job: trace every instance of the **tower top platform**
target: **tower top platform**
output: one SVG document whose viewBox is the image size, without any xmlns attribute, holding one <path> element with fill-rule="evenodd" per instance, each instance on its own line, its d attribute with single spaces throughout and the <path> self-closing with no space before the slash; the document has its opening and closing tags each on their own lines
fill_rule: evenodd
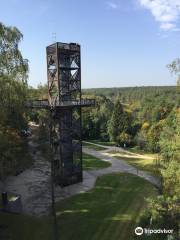
<svg viewBox="0 0 180 240">
<path fill-rule="evenodd" d="M 46 47 L 48 48 L 46 49 L 51 48 L 57 48 L 63 50 L 79 51 L 80 51 L 80 44 L 76 43 L 67 43 L 57 42 L 52 44 Z"/>
</svg>

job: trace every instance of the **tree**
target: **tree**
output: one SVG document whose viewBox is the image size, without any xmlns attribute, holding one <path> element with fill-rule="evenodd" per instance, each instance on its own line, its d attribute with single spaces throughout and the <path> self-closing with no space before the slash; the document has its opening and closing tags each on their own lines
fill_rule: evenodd
<svg viewBox="0 0 180 240">
<path fill-rule="evenodd" d="M 179 92 L 180 90 L 180 58 L 178 58 L 174 60 L 173 59 L 172 63 L 168 64 L 167 66 L 171 73 L 177 75 L 177 88 Z"/>
<path fill-rule="evenodd" d="M 128 113 L 125 111 L 124 110 L 119 98 L 118 98 L 115 103 L 114 108 L 111 119 L 110 120 L 108 126 L 108 131 L 111 141 L 114 141 L 118 143 L 121 142 L 120 138 L 119 138 L 123 132 L 126 133 L 128 133 L 129 126 L 130 120 Z"/>
<path fill-rule="evenodd" d="M 174 108 L 170 115 L 169 116 L 166 120 L 160 137 L 160 143 L 159 141 L 161 152 L 162 160 L 163 162 L 168 164 L 170 161 L 174 160 L 179 161 L 180 157 L 180 108 Z"/>
<path fill-rule="evenodd" d="M 11 79 L 23 82 L 27 82 L 28 64 L 28 60 L 23 58 L 21 53 L 19 49 L 19 43 L 21 40 L 23 36 L 21 32 L 15 27 L 8 27 L 1 23 L 0 24 L 0 76 L 7 76 Z"/>
<path fill-rule="evenodd" d="M 23 149 L 25 146 L 19 134 L 20 130 L 27 126 L 27 122 L 25 104 L 27 93 L 27 83 L 28 65 L 28 61 L 22 57 L 21 53 L 19 49 L 19 43 L 22 38 L 22 35 L 18 29 L 14 27 L 8 27 L 0 23 L 0 153 L 1 177 L 11 172 L 11 169 L 21 165 L 20 162 L 21 160 L 25 161 L 25 157 L 23 160 L 23 152 L 28 150 Z M 2 170 L 4 171 L 2 174 Z"/>
<path fill-rule="evenodd" d="M 107 128 L 108 122 L 110 118 L 112 109 L 113 109 L 113 104 L 110 99 L 106 98 L 107 97 L 101 96 L 95 97 L 91 95 L 85 96 L 85 95 L 82 97 L 92 98 L 92 97 L 96 99 L 96 106 L 91 109 L 87 108 L 86 107 L 83 111 L 82 117 L 83 115 L 82 122 L 82 134 L 84 139 L 98 139 L 104 141 L 108 141 L 109 139 Z"/>
<path fill-rule="evenodd" d="M 159 152 L 160 150 L 159 142 L 161 133 L 163 128 L 164 120 L 161 120 L 155 124 L 153 124 L 150 128 L 147 133 L 147 146 L 148 150 L 152 151 L 153 152 Z"/>
<path fill-rule="evenodd" d="M 179 207 L 180 197 L 180 161 L 180 109 L 177 104 L 166 119 L 164 120 L 163 127 L 161 125 L 161 133 L 160 137 L 159 142 L 161 157 L 161 165 L 162 187 L 162 194 L 154 198 L 149 199 L 148 214 L 149 217 L 152 217 L 153 221 L 153 228 L 159 228 L 157 227 L 173 229 L 174 231 L 173 236 L 175 237 L 172 239 L 179 239 L 178 226 L 179 228 L 179 219 L 180 205 Z M 180 61 L 178 58 L 168 66 L 172 72 L 174 72 L 180 76 Z"/>
<path fill-rule="evenodd" d="M 22 55 L 19 49 L 19 44 L 23 36 L 19 30 L 15 27 L 8 27 L 0 23 L 0 104 L 1 108 L 0 113 L 1 117 L 0 124 L 3 125 L 8 125 L 16 129 L 22 128 L 25 124 L 25 111 L 24 104 L 26 99 L 27 91 L 27 83 L 28 65 L 28 61 L 22 57 Z"/>
</svg>

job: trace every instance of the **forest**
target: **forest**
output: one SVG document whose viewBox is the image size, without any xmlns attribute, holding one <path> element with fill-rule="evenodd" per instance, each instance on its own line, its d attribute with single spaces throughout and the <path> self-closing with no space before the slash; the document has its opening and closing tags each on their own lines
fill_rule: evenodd
<svg viewBox="0 0 180 240">
<path fill-rule="evenodd" d="M 148 217 L 152 216 L 156 228 L 164 226 L 171 228 L 175 227 L 178 232 L 178 225 L 180 208 L 179 204 L 180 196 L 180 167 L 179 163 L 180 159 L 180 93 L 179 84 L 177 80 L 177 86 L 149 87 L 120 88 L 106 89 L 96 89 L 84 90 L 84 94 L 92 96 L 96 98 L 96 107 L 90 111 L 84 111 L 83 132 L 84 139 L 99 139 L 99 141 L 112 142 L 118 146 L 133 148 L 147 152 L 158 154 L 158 167 L 162 181 L 162 187 L 160 191 L 160 195 L 156 198 L 148 199 L 149 207 L 142 219 L 142 225 L 146 226 Z M 177 73 L 177 65 L 175 65 L 176 59 L 170 66 L 172 71 Z"/>
<path fill-rule="evenodd" d="M 159 157 L 158 167 L 160 171 L 160 175 L 162 182 L 162 186 L 157 197 L 148 199 L 148 207 L 147 211 L 141 220 L 142 224 L 146 225 L 146 221 L 152 216 L 154 226 L 172 228 L 178 233 L 178 219 L 180 208 L 180 128 L 180 87 L 179 83 L 180 69 L 180 62 L 178 58 L 167 66 L 177 79 L 177 86 L 161 86 L 114 88 L 90 89 L 83 89 L 82 93 L 82 97 L 95 98 L 96 102 L 96 106 L 87 109 L 83 109 L 82 134 L 83 140 L 103 142 L 105 144 L 113 144 L 128 149 L 135 149 L 150 153 L 157 153 Z M 25 129 L 28 129 L 28 122 L 33 121 L 39 124 L 41 129 L 47 134 L 49 117 L 45 111 L 32 111 L 26 108 L 26 101 L 33 99 L 47 99 L 47 85 L 40 85 L 36 88 L 30 87 L 27 82 L 28 76 L 28 60 L 24 59 L 19 49 L 19 44 L 23 36 L 17 28 L 13 27 L 7 27 L 1 23 L 0 26 L 0 175 L 1 181 L 9 175 L 15 175 L 22 171 L 32 164 L 32 159 L 28 152 L 28 144 L 26 139 L 21 132 Z"/>
</svg>

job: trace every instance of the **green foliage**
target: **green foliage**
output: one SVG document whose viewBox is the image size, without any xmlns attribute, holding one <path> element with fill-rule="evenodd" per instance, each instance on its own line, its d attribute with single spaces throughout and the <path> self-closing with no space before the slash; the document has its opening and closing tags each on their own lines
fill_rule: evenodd
<svg viewBox="0 0 180 240">
<path fill-rule="evenodd" d="M 115 103 L 114 108 L 111 119 L 110 119 L 108 127 L 108 132 L 110 136 L 110 140 L 122 144 L 131 142 L 131 138 L 129 134 L 128 133 L 130 122 L 130 117 L 128 113 L 124 110 L 122 105 L 119 99 L 117 99 Z"/>
<path fill-rule="evenodd" d="M 162 159 L 164 162 L 168 162 L 171 160 L 179 160 L 180 158 L 180 108 L 175 108 L 171 113 L 167 119 L 166 118 L 165 124 L 163 130 L 161 134 L 160 144 Z"/>
<path fill-rule="evenodd" d="M 27 116 L 25 107 L 25 103 L 27 94 L 27 82 L 26 84 L 28 69 L 28 65 L 27 60 L 23 59 L 23 58 L 19 49 L 19 43 L 22 38 L 22 35 L 18 29 L 14 27 L 7 27 L 0 22 L 0 154 L 0 165 L 1 172 L 0 176 L 1 178 L 9 174 L 13 174 L 22 169 L 26 164 L 26 160 L 28 160 L 27 153 L 27 146 L 26 142 L 21 138 L 19 134 L 21 130 L 27 127 Z"/>
<path fill-rule="evenodd" d="M 28 100 L 39 100 L 48 99 L 48 89 L 47 84 L 43 85 L 40 84 L 36 89 L 31 87 L 28 87 L 27 96 Z M 32 121 L 42 125 L 47 123 L 48 121 L 49 116 L 47 115 L 47 111 L 34 109 L 30 109 L 30 111 L 28 113 L 29 121 Z"/>
<path fill-rule="evenodd" d="M 26 117 L 26 110 L 25 105 L 27 89 L 25 84 L 21 82 L 15 81 L 14 80 L 4 76 L 0 76 L 0 125 L 6 126 L 4 125 L 6 125 L 18 130 L 19 130 L 26 127 L 27 126 Z"/>
<path fill-rule="evenodd" d="M 118 144 L 123 145 L 123 141 L 127 139 L 126 145 L 138 145 L 141 149 L 157 152 L 160 150 L 160 138 L 163 123 L 171 113 L 173 108 L 177 107 L 180 103 L 180 96 L 176 90 L 176 87 L 137 87 L 133 88 L 92 89 L 82 91 L 94 98 L 93 94 L 95 94 L 97 104 L 95 108 L 85 110 L 85 114 L 83 114 L 83 137 L 86 139 L 98 139 L 101 141 L 106 141 L 114 139 Z M 115 107 L 115 102 L 118 95 L 118 97 L 123 109 L 116 110 L 117 113 L 113 115 Z M 115 116 L 120 119 L 116 122 L 112 120 Z M 126 123 L 121 124 L 125 119 Z M 119 111 L 122 111 L 120 115 Z M 126 139 L 124 139 L 125 135 Z"/>
<path fill-rule="evenodd" d="M 180 167 L 179 160 L 180 162 L 179 158 L 177 161 L 173 160 L 170 161 L 166 166 L 166 167 L 161 170 L 161 172 L 163 179 L 163 190 L 164 194 L 171 197 L 175 197 L 180 200 Z"/>
<path fill-rule="evenodd" d="M 91 109 L 84 109 L 83 112 L 83 120 L 82 122 L 83 130 L 82 134 L 84 139 L 99 139 L 103 141 L 107 141 L 109 140 L 108 131 L 107 133 L 108 119 L 109 121 L 111 115 L 111 111 L 113 108 L 113 104 L 110 100 L 105 97 L 99 96 L 101 97 L 96 97 L 96 107 Z"/>
<path fill-rule="evenodd" d="M 95 89 L 97 88 L 83 90 L 83 94 L 88 95 L 98 96 L 102 96 L 102 95 L 112 100 L 113 101 L 115 100 L 117 96 L 119 96 L 122 103 L 122 104 L 126 104 L 128 106 L 133 105 L 135 109 L 136 106 L 140 107 L 139 106 L 139 102 L 143 103 L 145 99 L 152 99 L 153 102 L 156 96 L 164 96 L 168 99 L 173 103 L 177 101 L 176 88 L 175 86 L 164 86 L 160 87 L 156 86 L 150 86 L 148 87 L 133 87 L 113 88 L 101 88 Z"/>
<path fill-rule="evenodd" d="M 160 150 L 159 142 L 161 133 L 163 128 L 163 124 L 164 122 L 165 121 L 161 120 L 155 124 L 151 126 L 147 133 L 147 146 L 148 150 L 149 150 L 153 152 L 159 152 Z"/>
<path fill-rule="evenodd" d="M 40 84 L 36 89 L 32 87 L 29 87 L 28 90 L 28 98 L 31 99 L 36 100 L 43 99 L 47 99 L 48 97 L 48 88 L 47 84 L 43 85 Z"/>
<path fill-rule="evenodd" d="M 142 131 L 139 131 L 135 137 L 135 141 L 138 147 L 142 150 L 143 149 L 147 149 L 147 134 L 144 130 L 140 130 Z"/>
<path fill-rule="evenodd" d="M 118 142 L 120 145 L 124 146 L 124 143 L 127 147 L 128 146 L 131 144 L 132 140 L 132 139 L 131 135 L 123 131 L 119 136 L 119 137 L 116 138 Z"/>
<path fill-rule="evenodd" d="M 22 82 L 26 82 L 27 78 L 28 66 L 28 61 L 22 57 L 21 53 L 18 46 L 23 36 L 21 32 L 15 27 L 8 27 L 1 23 L 0 24 L 0 76 L 7 76 L 11 78 L 12 79 L 17 80 Z"/>
<path fill-rule="evenodd" d="M 163 195 L 159 195 L 158 197 L 154 198 L 148 199 L 148 210 L 151 215 L 153 222 L 153 228 L 157 229 L 158 228 L 173 229 L 174 231 L 174 236 L 178 237 L 178 220 L 179 210 L 178 201 L 176 196 L 171 197 Z M 174 238 L 177 239 L 179 238 Z"/>
<path fill-rule="evenodd" d="M 110 140 L 116 142 L 118 137 L 119 137 L 119 134 L 124 130 L 124 126 L 122 126 L 121 121 L 123 113 L 123 108 L 121 104 L 119 99 L 117 99 L 115 103 L 114 108 L 112 115 L 112 116 L 109 123 L 108 130 L 110 136 Z M 126 125 L 126 122 L 125 123 Z"/>
<path fill-rule="evenodd" d="M 172 63 L 167 65 L 168 69 L 169 67 L 170 72 L 176 75 L 177 75 L 177 88 L 179 92 L 180 82 L 180 59 L 178 58 L 173 61 L 172 62 Z"/>
<path fill-rule="evenodd" d="M 175 233 L 175 239 L 178 239 L 178 229 L 180 208 L 179 204 L 180 200 L 180 156 L 180 109 L 175 107 L 168 117 L 164 122 L 163 127 L 161 130 L 162 132 L 160 136 L 159 144 L 161 149 L 161 153 L 162 163 L 161 167 L 162 183 L 163 183 L 162 190 L 162 194 L 155 198 L 148 199 L 149 204 L 148 207 L 148 215 L 153 217 L 153 227 L 155 228 L 162 227 L 160 228 L 174 229 Z"/>
</svg>

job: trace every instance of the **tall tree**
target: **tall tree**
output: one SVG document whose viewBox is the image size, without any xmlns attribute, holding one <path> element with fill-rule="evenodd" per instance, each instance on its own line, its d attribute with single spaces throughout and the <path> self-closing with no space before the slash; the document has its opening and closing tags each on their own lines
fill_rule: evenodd
<svg viewBox="0 0 180 240">
<path fill-rule="evenodd" d="M 1 23 L 0 24 L 0 102 L 1 108 L 0 113 L 1 117 L 0 122 L 1 125 L 10 125 L 10 126 L 18 129 L 22 127 L 25 109 L 24 108 L 24 103 L 26 98 L 27 90 L 28 63 L 28 61 L 22 57 L 22 55 L 19 49 L 19 44 L 23 36 L 19 30 L 15 27 L 8 27 Z"/>
<path fill-rule="evenodd" d="M 19 44 L 22 38 L 22 34 L 17 28 L 13 27 L 8 27 L 1 23 L 0 24 L 0 166 L 1 170 L 0 177 L 7 174 L 11 172 L 10 168 L 14 167 L 14 169 L 20 165 L 20 161 L 23 156 L 22 152 L 23 152 L 24 143 L 19 135 L 19 131 L 27 125 L 25 105 L 27 90 L 28 63 L 28 61 L 22 57 L 22 55 L 19 49 Z"/>
<path fill-rule="evenodd" d="M 108 127 L 108 131 L 110 136 L 111 141 L 119 142 L 120 139 L 119 138 L 124 131 L 124 133 L 128 132 L 129 124 L 129 117 L 127 112 L 125 112 L 119 98 L 118 98 L 115 103 L 114 108 L 111 119 L 110 119 Z"/>
<path fill-rule="evenodd" d="M 2 23 L 0 23 L 0 76 L 8 76 L 9 78 L 23 82 L 27 82 L 28 65 L 28 61 L 22 57 L 22 55 L 19 49 L 19 44 L 23 37 L 22 33 L 15 27 L 8 27 L 6 26 Z"/>
<path fill-rule="evenodd" d="M 176 75 L 177 77 L 177 88 L 180 93 L 180 58 L 178 58 L 174 60 L 173 59 L 172 63 L 168 64 L 167 66 L 171 73 Z"/>
</svg>

